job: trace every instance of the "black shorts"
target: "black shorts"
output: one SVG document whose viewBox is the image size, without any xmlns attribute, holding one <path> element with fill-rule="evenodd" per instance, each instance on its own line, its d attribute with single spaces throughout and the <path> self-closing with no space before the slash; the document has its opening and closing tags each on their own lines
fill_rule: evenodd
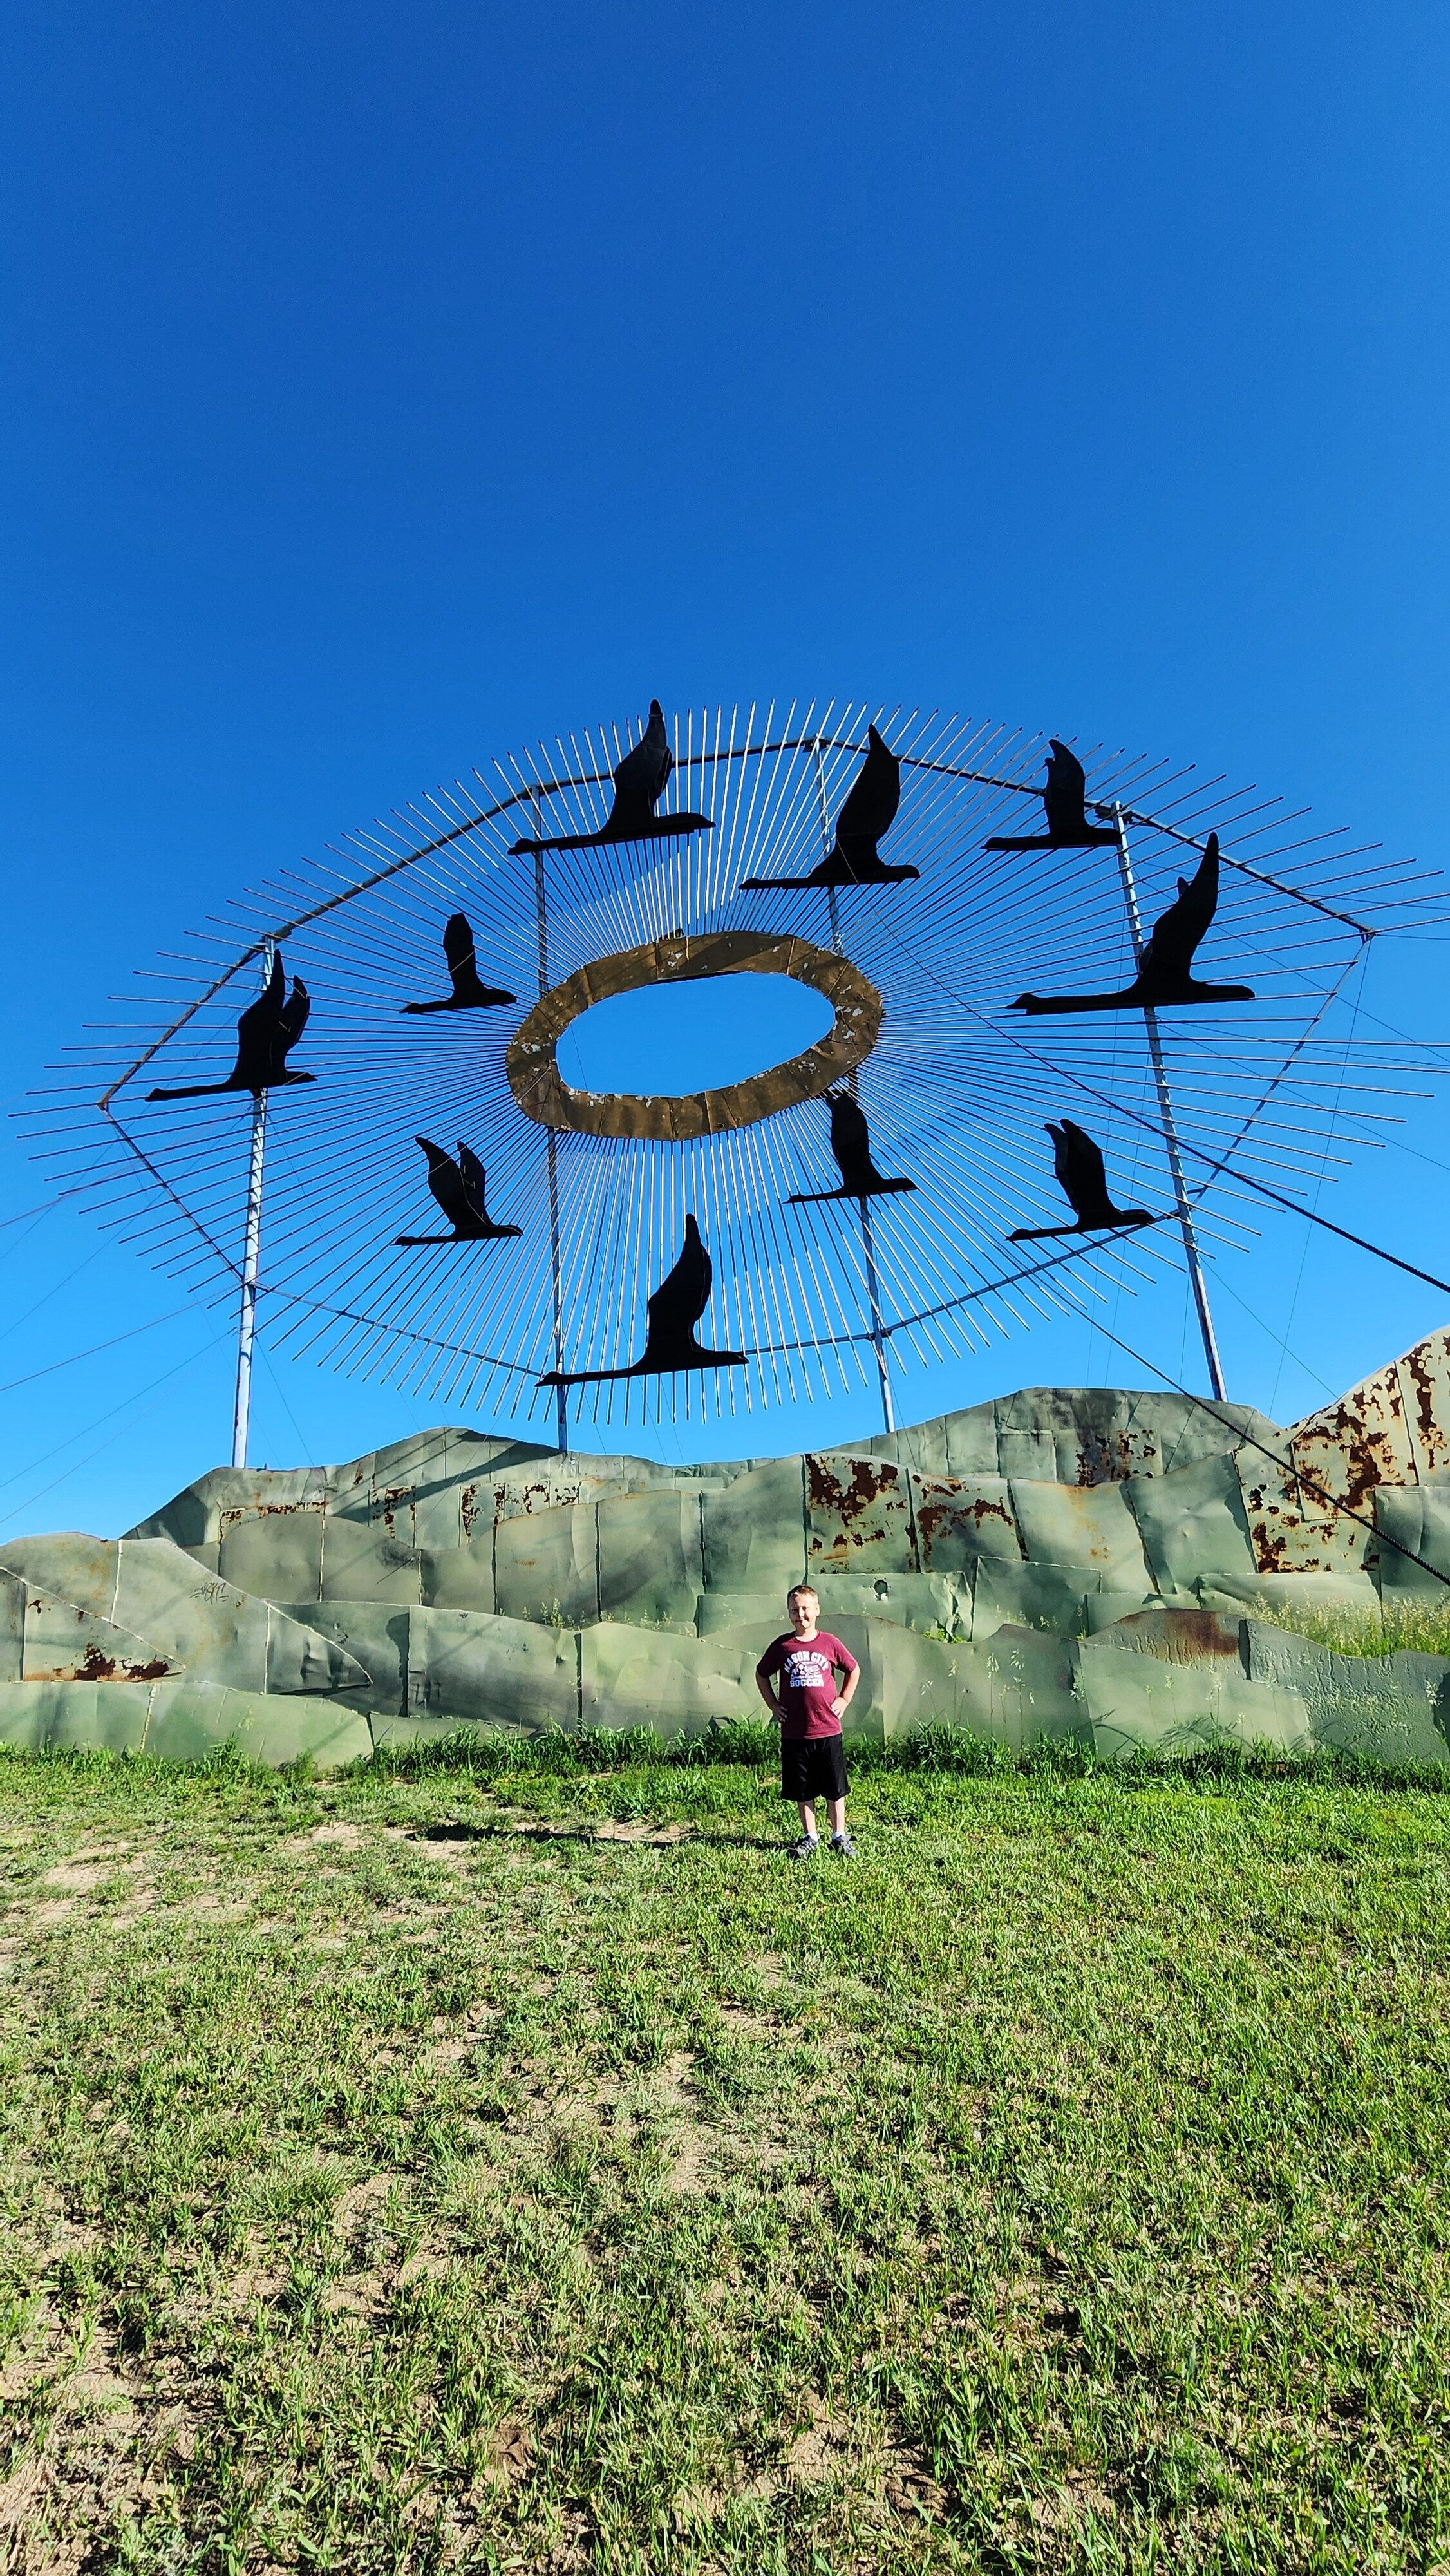
<svg viewBox="0 0 1450 2576">
<path fill-rule="evenodd" d="M 821 1797 L 836 1799 L 845 1797 L 848 1787 L 842 1735 L 838 1734 L 805 1740 L 782 1738 L 781 1749 L 782 1776 L 781 1795 L 800 1804 Z"/>
</svg>

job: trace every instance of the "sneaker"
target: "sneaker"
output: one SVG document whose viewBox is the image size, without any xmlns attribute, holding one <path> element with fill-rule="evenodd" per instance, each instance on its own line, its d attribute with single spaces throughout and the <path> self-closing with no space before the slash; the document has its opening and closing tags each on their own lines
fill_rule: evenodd
<svg viewBox="0 0 1450 2576">
<path fill-rule="evenodd" d="M 799 1861 L 806 1861 L 816 1856 L 819 1850 L 819 1839 L 814 1836 L 802 1836 L 791 1848 L 791 1856 Z"/>
<path fill-rule="evenodd" d="M 831 1835 L 831 1848 L 840 1858 L 855 1858 L 856 1848 L 849 1834 L 845 1831 Z"/>
</svg>

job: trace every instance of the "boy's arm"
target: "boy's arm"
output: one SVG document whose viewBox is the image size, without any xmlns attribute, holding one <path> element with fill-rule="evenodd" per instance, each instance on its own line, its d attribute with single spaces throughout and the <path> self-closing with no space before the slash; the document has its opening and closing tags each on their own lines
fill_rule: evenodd
<svg viewBox="0 0 1450 2576">
<path fill-rule="evenodd" d="M 838 1717 L 842 1716 L 849 1705 L 859 1683 L 860 1668 L 859 1663 L 854 1663 L 847 1674 L 841 1690 L 832 1703 L 833 1713 Z"/>
<path fill-rule="evenodd" d="M 779 1720 L 780 1710 L 777 1698 L 772 1688 L 772 1680 L 777 1668 L 772 1662 L 768 1651 L 766 1656 L 761 1659 L 756 1668 L 755 1677 L 757 1688 L 773 1719 Z"/>
</svg>

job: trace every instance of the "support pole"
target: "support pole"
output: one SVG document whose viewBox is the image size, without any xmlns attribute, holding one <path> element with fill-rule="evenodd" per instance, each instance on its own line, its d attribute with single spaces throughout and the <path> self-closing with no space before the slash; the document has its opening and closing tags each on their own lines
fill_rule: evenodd
<svg viewBox="0 0 1450 2576">
<path fill-rule="evenodd" d="M 890 1381 L 887 1346 L 882 1323 L 869 1201 L 863 1198 L 857 1202 L 862 1228 L 871 1337 L 877 1365 L 884 1426 L 888 1434 L 895 1432 L 894 1406 Z M 813 744 L 815 758 L 823 853 L 830 851 L 831 831 L 820 740 Z M 843 955 L 836 888 L 826 888 L 832 951 L 838 956 Z M 859 1098 L 858 1071 L 853 1067 L 846 1084 L 853 1098 Z"/>
<path fill-rule="evenodd" d="M 561 1262 L 556 1136 L 549 1128 L 546 1145 L 549 1202 L 554 1366 L 556 1373 L 563 1370 Z M 543 851 L 536 848 L 534 860 L 538 951 L 538 992 L 541 999 L 549 987 L 549 969 L 545 873 Z M 556 1447 L 561 1454 L 567 1451 L 567 1392 L 561 1384 L 555 1388 L 556 1424 Z M 536 792 L 531 797 L 536 843 L 543 838 L 540 797 Z"/>
<path fill-rule="evenodd" d="M 1212 1393 L 1218 1400 L 1226 1400 L 1226 1391 L 1184 1173 L 1156 1012 L 1150 1005 L 1143 1014 L 1156 1087 L 1163 1135 Z M 1121 880 L 1136 966 L 1141 964 L 1144 945 L 1139 908 L 1123 809 L 1117 805 L 1113 809 Z"/>
<path fill-rule="evenodd" d="M 259 1268 L 267 1099 L 266 1089 L 253 1094 L 249 1168 L 238 1336 L 231 1463 L 234 1468 L 246 1467 Z M 275 951 L 273 941 L 263 943 L 263 988 L 270 980 Z"/>
</svg>

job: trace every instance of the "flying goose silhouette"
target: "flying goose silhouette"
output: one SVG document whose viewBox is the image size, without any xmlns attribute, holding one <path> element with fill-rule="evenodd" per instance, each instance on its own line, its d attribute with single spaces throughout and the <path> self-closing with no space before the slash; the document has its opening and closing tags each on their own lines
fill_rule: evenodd
<svg viewBox="0 0 1450 2576">
<path fill-rule="evenodd" d="M 415 1001 L 402 1006 L 405 1013 L 418 1015 L 511 1005 L 517 997 L 501 989 L 487 987 L 478 975 L 472 928 L 466 915 L 458 911 L 447 920 L 443 933 L 443 947 L 453 989 L 448 997 L 427 1001 Z"/>
<path fill-rule="evenodd" d="M 238 1057 L 230 1075 L 221 1083 L 152 1089 L 146 1096 L 150 1101 L 172 1101 L 249 1090 L 255 1097 L 272 1088 L 309 1083 L 316 1078 L 309 1072 L 287 1068 L 286 1057 L 301 1035 L 310 1014 L 310 1000 L 303 982 L 294 978 L 289 998 L 281 950 L 274 953 L 271 975 L 261 995 L 240 1013 L 237 1023 Z"/>
<path fill-rule="evenodd" d="M 694 1332 L 711 1294 L 713 1267 L 693 1214 L 686 1214 L 684 1247 L 676 1264 L 647 1302 L 648 1323 L 644 1349 L 638 1361 L 627 1367 L 576 1372 L 551 1372 L 540 1379 L 541 1386 L 558 1386 L 745 1364 L 746 1355 L 737 1351 L 716 1351 L 701 1346 Z"/>
<path fill-rule="evenodd" d="M 873 723 L 868 726 L 868 743 L 861 767 L 838 813 L 832 846 L 813 871 L 801 878 L 753 878 L 742 882 L 741 890 L 846 886 L 900 882 L 920 877 L 914 866 L 888 867 L 880 860 L 878 846 L 896 817 L 900 801 L 900 765 Z"/>
<path fill-rule="evenodd" d="M 909 1178 L 886 1178 L 878 1172 L 871 1158 L 868 1123 L 856 1099 L 846 1090 L 831 1090 L 824 1095 L 830 1107 L 830 1148 L 842 1175 L 842 1187 L 830 1191 L 792 1194 L 788 1204 L 811 1204 L 850 1198 L 863 1198 L 914 1190 L 917 1184 Z"/>
<path fill-rule="evenodd" d="M 444 1237 L 402 1237 L 395 1240 L 404 1247 L 493 1240 L 521 1236 L 519 1226 L 497 1224 L 489 1217 L 486 1206 L 484 1168 L 466 1143 L 459 1143 L 456 1163 L 442 1148 L 420 1134 L 415 1140 L 428 1159 L 427 1184 L 453 1232 Z"/>
<path fill-rule="evenodd" d="M 1112 1202 L 1107 1187 L 1103 1154 L 1094 1140 L 1077 1123 L 1065 1118 L 1060 1122 L 1047 1122 L 1047 1131 L 1054 1141 L 1054 1173 L 1074 1210 L 1075 1221 L 1071 1225 L 1015 1229 L 1008 1239 L 1015 1242 L 1130 1227 L 1137 1228 L 1157 1222 L 1150 1212 L 1140 1209 L 1119 1210 Z"/>
<path fill-rule="evenodd" d="M 1044 837 L 992 837 L 983 846 L 988 851 L 1021 851 L 1078 848 L 1112 845 L 1118 838 L 1114 829 L 1089 825 L 1086 813 L 1086 775 L 1074 753 L 1057 738 L 1051 738 L 1043 798 L 1048 829 Z"/>
<path fill-rule="evenodd" d="M 709 817 L 688 811 L 657 818 L 655 808 L 674 767 L 661 702 L 651 700 L 649 720 L 640 741 L 619 761 L 612 772 L 615 792 L 611 813 L 600 830 L 584 834 L 546 839 L 521 839 L 512 846 L 510 855 L 597 847 L 617 842 L 679 837 L 714 827 Z"/>
<path fill-rule="evenodd" d="M 1178 896 L 1160 918 L 1143 950 L 1132 986 L 1100 995 L 1041 996 L 1027 991 L 1010 1006 L 1037 1015 L 1243 1001 L 1255 998 L 1252 987 L 1200 982 L 1191 973 L 1193 956 L 1214 918 L 1218 902 L 1220 854 L 1217 833 L 1210 833 L 1198 867 L 1191 879 L 1178 879 Z"/>
</svg>

